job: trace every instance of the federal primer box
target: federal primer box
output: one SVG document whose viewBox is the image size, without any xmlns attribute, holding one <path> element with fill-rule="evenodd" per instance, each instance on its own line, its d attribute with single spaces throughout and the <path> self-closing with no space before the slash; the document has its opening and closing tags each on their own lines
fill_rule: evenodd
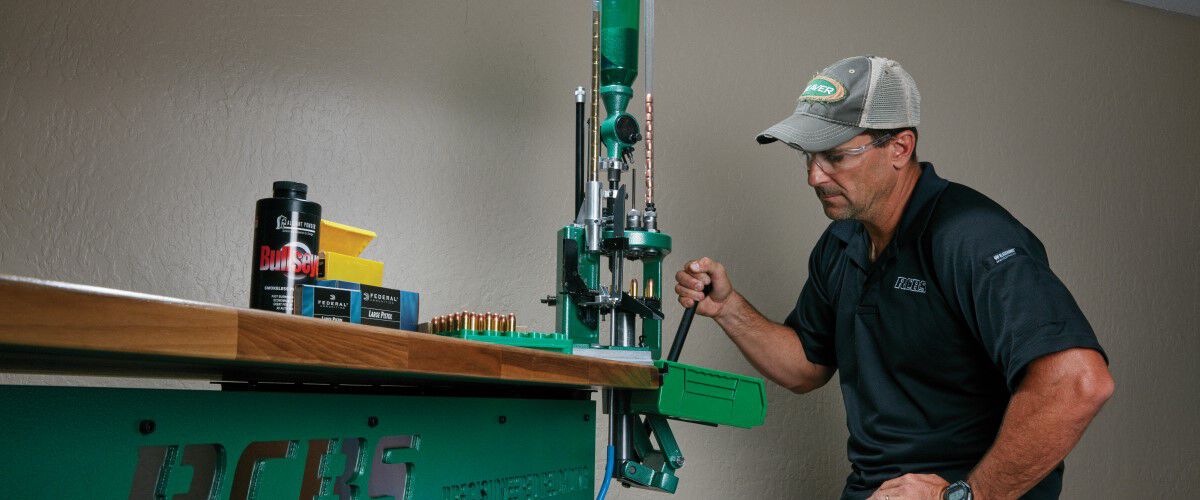
<svg viewBox="0 0 1200 500">
<path fill-rule="evenodd" d="M 419 311 L 419 294 L 412 292 L 337 280 L 321 280 L 316 283 L 320 286 L 360 291 L 362 296 L 360 316 L 362 324 L 412 331 L 416 331 Z"/>
<path fill-rule="evenodd" d="M 307 285 L 297 285 L 296 290 L 296 296 L 294 302 L 294 314 L 332 321 L 352 323 L 360 323 L 362 292 L 358 291 L 334 287 Z"/>
</svg>

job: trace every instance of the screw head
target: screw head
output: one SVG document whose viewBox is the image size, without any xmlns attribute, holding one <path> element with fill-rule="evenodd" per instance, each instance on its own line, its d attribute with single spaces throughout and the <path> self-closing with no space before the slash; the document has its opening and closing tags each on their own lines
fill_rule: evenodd
<svg viewBox="0 0 1200 500">
<path fill-rule="evenodd" d="M 156 428 L 156 423 L 152 420 L 148 419 L 144 419 L 139 422 L 138 429 L 141 434 L 146 435 L 150 434 L 154 432 Z"/>
</svg>

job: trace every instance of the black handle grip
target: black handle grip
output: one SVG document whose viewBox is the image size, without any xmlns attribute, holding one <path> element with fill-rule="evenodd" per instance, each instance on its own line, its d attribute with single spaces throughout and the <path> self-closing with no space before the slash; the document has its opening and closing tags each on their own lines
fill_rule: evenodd
<svg viewBox="0 0 1200 500">
<path fill-rule="evenodd" d="M 668 361 L 677 362 L 692 322 L 700 301 L 696 301 L 691 308 L 686 309 L 682 316 L 675 336 L 667 358 Z M 705 296 L 711 293 L 713 285 L 709 284 L 704 289 Z"/>
</svg>

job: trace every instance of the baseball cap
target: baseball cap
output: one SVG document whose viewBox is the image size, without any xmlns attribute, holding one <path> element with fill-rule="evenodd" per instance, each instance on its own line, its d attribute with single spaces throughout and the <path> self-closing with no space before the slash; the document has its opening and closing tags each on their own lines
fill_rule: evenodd
<svg viewBox="0 0 1200 500">
<path fill-rule="evenodd" d="M 920 117 L 920 95 L 913 79 L 896 61 L 877 56 L 856 56 L 841 60 L 824 69 L 810 80 L 797 100 L 797 105 L 792 115 L 764 131 L 756 139 L 761 145 L 779 140 L 806 151 L 817 152 L 831 149 L 870 129 L 889 129 L 917 127 Z"/>
</svg>

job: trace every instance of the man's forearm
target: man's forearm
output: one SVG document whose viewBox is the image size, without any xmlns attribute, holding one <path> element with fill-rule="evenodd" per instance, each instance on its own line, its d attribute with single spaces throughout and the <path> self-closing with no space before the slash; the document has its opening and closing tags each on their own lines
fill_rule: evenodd
<svg viewBox="0 0 1200 500">
<path fill-rule="evenodd" d="M 735 292 L 730 302 L 718 317 L 714 318 L 752 365 L 767 378 L 797 393 L 807 392 L 826 384 L 833 372 L 832 368 L 814 364 L 808 360 L 799 338 L 791 328 L 767 319 L 743 297 Z"/>
<path fill-rule="evenodd" d="M 1112 392 L 1112 381 L 1099 354 L 1088 349 L 1071 349 L 1036 361 L 1031 364 L 1025 379 L 1011 400 L 995 443 L 968 478 L 976 498 L 983 500 L 1017 498 L 1041 481 L 1075 446 L 1089 423 Z M 1081 364 L 1088 368 L 1082 371 L 1064 370 L 1062 366 L 1077 366 Z"/>
</svg>

